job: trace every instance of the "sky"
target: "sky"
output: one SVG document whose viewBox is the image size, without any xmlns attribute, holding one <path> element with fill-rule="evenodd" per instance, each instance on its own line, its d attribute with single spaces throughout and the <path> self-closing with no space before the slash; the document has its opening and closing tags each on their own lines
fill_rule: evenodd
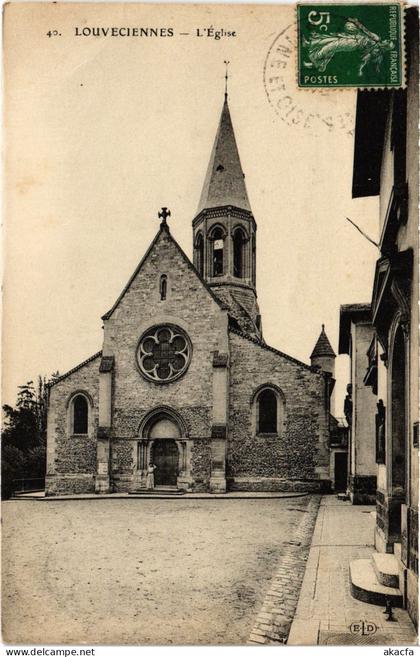
<svg viewBox="0 0 420 657">
<path fill-rule="evenodd" d="M 307 363 L 323 322 L 333 347 L 337 352 L 340 303 L 369 302 L 377 250 L 344 217 L 350 217 L 374 240 L 378 233 L 377 198 L 351 200 L 356 90 L 297 90 L 293 50 L 282 64 L 276 53 L 296 39 L 292 6 L 208 5 L 27 4 L 6 6 L 5 49 L 6 194 L 5 201 L 3 355 L 3 403 L 15 402 L 17 386 L 38 376 L 63 373 L 102 348 L 102 315 L 112 306 L 158 230 L 157 212 L 163 205 L 171 208 L 170 231 L 189 257 L 192 253 L 192 220 L 195 214 L 223 102 L 225 61 L 229 60 L 229 104 L 250 201 L 257 224 L 257 290 L 266 342 Z M 174 37 L 76 37 L 76 27 L 173 27 Z M 342 405 L 349 374 L 348 358 L 340 355 L 336 362 L 336 415 L 343 416 Z M 235 36 L 218 39 L 196 34 L 208 26 L 235 32 Z M 60 36 L 46 36 L 54 28 Z"/>
</svg>

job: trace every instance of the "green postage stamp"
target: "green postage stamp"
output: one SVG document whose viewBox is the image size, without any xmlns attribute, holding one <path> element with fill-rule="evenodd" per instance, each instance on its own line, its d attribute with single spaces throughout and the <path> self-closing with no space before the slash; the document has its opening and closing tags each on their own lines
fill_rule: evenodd
<svg viewBox="0 0 420 657">
<path fill-rule="evenodd" d="M 373 88 L 400 87 L 404 81 L 403 20 L 403 7 L 399 4 L 310 4 L 297 5 L 298 55 L 298 87 L 350 87 Z"/>
</svg>

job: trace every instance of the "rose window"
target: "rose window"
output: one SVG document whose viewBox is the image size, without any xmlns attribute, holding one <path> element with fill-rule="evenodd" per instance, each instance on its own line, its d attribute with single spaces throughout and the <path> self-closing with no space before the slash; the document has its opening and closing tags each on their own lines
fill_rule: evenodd
<svg viewBox="0 0 420 657">
<path fill-rule="evenodd" d="M 170 325 L 153 327 L 143 334 L 139 344 L 137 355 L 140 369 L 143 375 L 148 379 L 157 382 L 165 382 L 174 380 L 183 374 L 188 367 L 191 356 L 191 348 L 189 340 L 186 334 L 178 327 Z"/>
</svg>

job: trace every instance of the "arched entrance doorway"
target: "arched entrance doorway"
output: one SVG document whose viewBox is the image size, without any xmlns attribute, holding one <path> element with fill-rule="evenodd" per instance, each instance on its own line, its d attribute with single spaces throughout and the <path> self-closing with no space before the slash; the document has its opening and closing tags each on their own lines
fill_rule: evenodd
<svg viewBox="0 0 420 657">
<path fill-rule="evenodd" d="M 150 441 L 150 459 L 156 467 L 154 475 L 154 479 L 155 487 L 162 486 L 176 486 L 180 468 L 179 459 L 179 450 L 177 442 L 180 438 L 180 430 L 176 423 L 171 419 L 167 417 L 158 417 L 155 422 L 151 425 L 148 437 Z"/>
<path fill-rule="evenodd" d="M 188 436 L 188 431 L 182 416 L 172 408 L 166 407 L 157 407 L 150 411 L 144 418 L 139 427 L 139 438 L 136 445 L 137 453 L 137 466 L 133 488 L 143 489 L 148 486 L 147 477 L 147 469 L 151 462 L 156 466 L 154 473 L 154 487 L 168 486 L 190 491 L 193 481 L 191 474 L 191 443 Z"/>
<path fill-rule="evenodd" d="M 152 452 L 152 461 L 156 468 L 154 475 L 154 479 L 155 487 L 160 486 L 176 486 L 177 482 L 179 458 L 179 452 L 175 440 L 170 440 L 165 439 L 161 440 L 157 440 L 153 443 Z"/>
</svg>

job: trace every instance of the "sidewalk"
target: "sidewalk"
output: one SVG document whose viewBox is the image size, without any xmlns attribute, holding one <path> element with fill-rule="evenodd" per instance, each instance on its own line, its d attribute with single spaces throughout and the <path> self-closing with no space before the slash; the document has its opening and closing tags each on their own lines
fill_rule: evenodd
<svg viewBox="0 0 420 657">
<path fill-rule="evenodd" d="M 386 622 L 382 607 L 358 601 L 351 596 L 349 578 L 349 562 L 355 559 L 369 558 L 374 549 L 373 543 L 374 527 L 374 506 L 354 506 L 347 502 L 341 502 L 334 496 L 324 496 L 321 501 L 297 608 L 288 638 L 288 645 L 410 645 L 418 643 L 415 629 L 406 611 L 402 609 L 393 610 L 395 622 Z M 376 626 L 376 631 L 364 633 L 351 633 L 350 625 L 361 621 Z"/>
</svg>

